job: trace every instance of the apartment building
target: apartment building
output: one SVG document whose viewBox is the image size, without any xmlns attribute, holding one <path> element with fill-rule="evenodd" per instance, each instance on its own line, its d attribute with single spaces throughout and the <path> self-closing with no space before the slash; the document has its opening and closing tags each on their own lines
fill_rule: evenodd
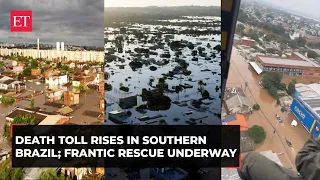
<svg viewBox="0 0 320 180">
<path fill-rule="evenodd" d="M 67 60 L 77 61 L 82 62 L 93 61 L 104 62 L 104 52 L 102 51 L 69 51 L 51 50 L 47 50 L 27 49 L 12 49 L 0 48 L 0 55 L 13 55 L 11 54 L 17 55 L 30 56 L 34 58 L 42 58 L 50 60 L 56 59 Z"/>
</svg>

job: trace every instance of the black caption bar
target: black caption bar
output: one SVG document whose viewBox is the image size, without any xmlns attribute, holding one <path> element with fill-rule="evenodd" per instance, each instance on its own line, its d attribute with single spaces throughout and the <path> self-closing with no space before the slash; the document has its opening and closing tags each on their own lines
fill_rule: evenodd
<svg viewBox="0 0 320 180">
<path fill-rule="evenodd" d="M 121 125 L 117 126 L 86 125 L 82 126 L 78 125 L 63 125 L 59 126 L 13 126 L 13 139 L 12 143 L 13 151 L 12 167 L 133 167 L 137 168 L 152 167 L 220 167 L 239 166 L 240 144 L 240 126 L 180 126 L 127 126 Z"/>
</svg>

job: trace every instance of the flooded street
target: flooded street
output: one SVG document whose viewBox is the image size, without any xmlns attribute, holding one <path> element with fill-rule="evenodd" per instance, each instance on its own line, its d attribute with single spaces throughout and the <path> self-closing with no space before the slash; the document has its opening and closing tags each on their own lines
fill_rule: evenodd
<svg viewBox="0 0 320 180">
<path fill-rule="evenodd" d="M 231 59 L 231 64 L 227 83 L 227 87 L 242 87 L 246 94 L 252 104 L 260 104 L 261 110 L 247 116 L 248 126 L 258 125 L 263 127 L 267 133 L 267 138 L 263 143 L 256 145 L 256 151 L 272 150 L 276 153 L 285 153 L 279 156 L 284 166 L 289 168 L 292 167 L 295 169 L 295 165 L 294 165 L 296 153 L 300 150 L 309 136 L 309 135 L 305 129 L 294 116 L 292 113 L 282 113 L 279 106 L 273 98 L 268 94 L 267 90 L 260 88 L 258 81 L 262 79 L 262 76 L 258 75 L 248 63 L 241 57 L 236 48 L 233 48 Z M 276 113 L 280 115 L 284 120 L 284 126 L 279 125 L 277 128 L 277 123 L 275 116 Z M 287 138 L 292 142 L 293 148 L 289 148 L 284 139 Z M 284 77 L 283 82 L 287 83 L 290 82 L 293 77 Z M 298 121 L 297 127 L 290 126 L 293 119 Z M 309 83 L 311 79 L 301 78 L 297 78 L 298 82 L 303 82 L 304 79 Z M 275 128 L 276 128 L 276 132 L 273 137 L 273 133 Z M 248 85 L 245 89 L 245 81 L 246 81 Z"/>
</svg>

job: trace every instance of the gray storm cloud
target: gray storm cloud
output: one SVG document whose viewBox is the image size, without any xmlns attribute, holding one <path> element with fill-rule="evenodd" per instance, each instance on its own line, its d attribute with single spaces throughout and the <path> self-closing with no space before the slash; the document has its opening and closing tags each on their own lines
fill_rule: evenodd
<svg viewBox="0 0 320 180">
<path fill-rule="evenodd" d="M 36 38 L 40 38 L 41 42 L 54 44 L 57 41 L 62 41 L 66 44 L 102 46 L 104 42 L 103 39 L 104 0 L 0 0 L 0 41 L 9 42 L 30 42 L 28 43 L 36 42 Z M 33 14 L 33 32 L 29 33 L 10 33 L 10 10 L 32 10 Z"/>
</svg>

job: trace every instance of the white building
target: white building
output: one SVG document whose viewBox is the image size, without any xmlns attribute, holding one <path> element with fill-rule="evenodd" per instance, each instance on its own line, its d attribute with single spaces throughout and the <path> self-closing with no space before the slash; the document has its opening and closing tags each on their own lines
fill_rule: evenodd
<svg viewBox="0 0 320 180">
<path fill-rule="evenodd" d="M 59 51 L 60 51 L 60 42 L 56 42 L 56 50 Z"/>
<path fill-rule="evenodd" d="M 45 59 L 51 60 L 59 58 L 64 58 L 67 60 L 77 61 L 82 62 L 93 61 L 104 62 L 104 52 L 102 51 L 68 51 L 48 50 L 39 50 L 39 51 L 35 49 L 12 49 L 0 48 L 0 55 L 2 55 L 21 54 L 24 56 L 30 56 L 34 58 L 37 58 L 40 53 L 41 57 Z"/>
<path fill-rule="evenodd" d="M 54 88 L 59 87 L 68 83 L 68 76 L 66 75 L 54 75 L 52 76 L 51 76 L 45 79 L 45 83 L 48 84 L 50 90 L 51 89 L 56 89 Z"/>
<path fill-rule="evenodd" d="M 60 47 L 61 45 L 60 50 L 63 51 L 65 50 L 64 46 L 64 42 L 61 42 Z"/>
</svg>

